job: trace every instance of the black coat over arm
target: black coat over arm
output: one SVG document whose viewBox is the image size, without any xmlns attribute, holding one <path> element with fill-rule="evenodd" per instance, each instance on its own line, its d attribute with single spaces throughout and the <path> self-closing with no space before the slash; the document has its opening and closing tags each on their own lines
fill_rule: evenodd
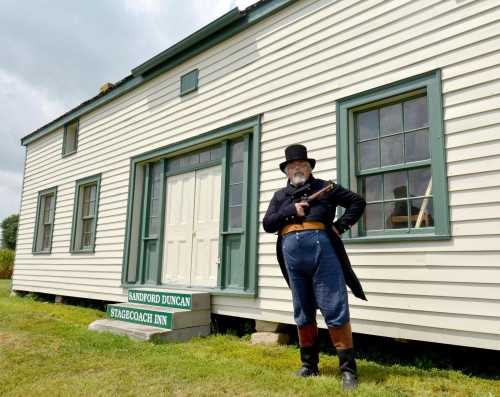
<svg viewBox="0 0 500 397">
<path fill-rule="evenodd" d="M 325 226 L 331 243 L 341 263 L 344 276 L 347 285 L 356 297 L 367 300 L 360 283 L 353 270 L 341 239 L 333 231 L 330 225 L 334 225 L 339 232 L 343 233 L 358 221 L 366 206 L 365 200 L 359 195 L 335 183 L 333 190 L 325 194 L 318 200 L 312 203 L 308 212 L 305 217 L 299 217 L 296 212 L 294 201 L 294 194 L 298 189 L 289 183 L 287 187 L 275 192 L 263 220 L 264 231 L 271 233 L 278 233 L 286 224 L 299 223 L 306 221 L 321 221 Z M 329 182 L 311 176 L 305 184 L 304 192 L 309 195 L 323 188 Z M 277 258 L 283 275 L 288 285 L 290 285 L 281 247 L 282 237 L 278 235 L 276 247 Z M 347 210 L 337 221 L 333 222 L 337 205 L 343 206 Z"/>
</svg>

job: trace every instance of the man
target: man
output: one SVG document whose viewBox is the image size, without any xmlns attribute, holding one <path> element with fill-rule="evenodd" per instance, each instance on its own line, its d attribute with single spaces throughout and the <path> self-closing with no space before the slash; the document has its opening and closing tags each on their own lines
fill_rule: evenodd
<svg viewBox="0 0 500 397">
<path fill-rule="evenodd" d="M 344 389 L 351 389 L 357 387 L 357 372 L 352 339 L 346 284 L 358 298 L 366 300 L 362 287 L 352 269 L 341 240 L 339 236 L 357 222 L 361 216 L 366 205 L 365 200 L 357 194 L 335 184 L 332 190 L 309 204 L 296 198 L 317 192 L 327 185 L 326 181 L 314 178 L 312 174 L 316 161 L 307 157 L 307 148 L 299 143 L 286 148 L 285 153 L 286 160 L 280 164 L 280 168 L 288 177 L 287 186 L 274 194 L 263 221 L 264 231 L 278 234 L 277 245 L 277 255 L 281 270 L 292 292 L 294 312 L 294 319 L 297 324 L 302 365 L 296 376 L 318 376 L 319 351 L 317 342 L 318 330 L 316 322 L 316 312 L 318 307 L 326 321 L 332 342 L 337 350 Z M 337 221 L 333 222 L 337 204 L 347 209 Z"/>
</svg>

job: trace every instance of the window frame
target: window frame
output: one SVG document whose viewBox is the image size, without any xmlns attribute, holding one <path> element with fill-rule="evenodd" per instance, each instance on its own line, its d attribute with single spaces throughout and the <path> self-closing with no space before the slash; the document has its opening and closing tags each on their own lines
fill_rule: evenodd
<svg viewBox="0 0 500 397">
<path fill-rule="evenodd" d="M 73 211 L 72 226 L 70 246 L 70 253 L 75 254 L 82 254 L 95 253 L 96 232 L 97 228 L 101 179 L 101 174 L 97 174 L 80 179 L 75 182 L 75 191 Z M 92 234 L 92 240 L 89 248 L 84 249 L 76 246 L 77 242 L 83 240 L 83 217 L 81 216 L 83 209 L 83 191 L 85 187 L 96 183 L 95 204 L 95 208 L 93 217 L 94 221 L 91 228 Z M 81 239 L 77 236 L 78 230 L 81 230 L 82 234 Z"/>
<path fill-rule="evenodd" d="M 52 248 L 54 225 L 55 227 L 55 220 L 57 197 L 57 186 L 51 188 L 43 190 L 38 192 L 37 203 L 37 209 L 35 221 L 33 244 L 32 245 L 32 253 L 37 255 L 44 254 L 51 254 Z M 39 240 L 39 233 L 40 223 L 45 216 L 45 197 L 52 194 L 53 194 L 54 198 L 53 210 L 51 227 L 50 238 L 50 244 L 48 250 L 38 250 Z M 42 243 L 43 245 L 43 234 L 41 237 Z"/>
<path fill-rule="evenodd" d="M 429 228 L 415 229 L 390 229 L 381 233 L 372 233 L 368 235 L 358 235 L 360 226 L 356 225 L 342 236 L 344 243 L 386 242 L 391 241 L 445 240 L 450 238 L 450 231 L 447 176 L 446 171 L 446 153 L 444 143 L 443 110 L 442 101 L 441 70 L 435 70 L 430 72 L 398 81 L 357 94 L 337 100 L 336 105 L 337 172 L 337 179 L 341 185 L 354 191 L 359 191 L 361 178 L 357 169 L 358 158 L 356 153 L 357 149 L 354 127 L 354 112 L 371 108 L 377 108 L 383 105 L 402 101 L 406 98 L 412 98 L 423 94 L 427 95 L 427 102 L 430 160 L 417 161 L 407 164 L 379 167 L 387 171 L 407 170 L 430 163 L 432 179 L 432 194 L 434 213 L 434 226 Z M 343 209 L 339 208 L 338 217 L 343 213 Z M 379 169 L 378 174 L 384 174 Z"/>
<path fill-rule="evenodd" d="M 161 283 L 164 237 L 165 197 L 166 185 L 169 176 L 219 164 L 222 166 L 221 175 L 222 180 L 221 209 L 219 232 L 219 252 L 221 260 L 219 264 L 217 288 L 206 288 L 192 287 L 198 290 L 205 289 L 216 295 L 257 296 L 257 268 L 258 258 L 257 247 L 259 222 L 258 201 L 260 166 L 260 126 L 261 116 L 259 115 L 182 141 L 135 157 L 131 158 L 129 191 L 122 277 L 122 287 L 141 286 L 161 286 L 167 288 L 171 286 Z M 137 194 L 138 185 L 142 192 L 148 191 L 148 176 L 143 166 L 156 161 L 163 162 L 162 170 L 164 174 L 162 190 L 161 217 L 159 243 L 159 261 L 156 278 L 144 274 L 148 265 L 144 265 L 143 258 L 144 252 L 141 242 L 148 210 L 146 196 Z M 242 220 L 246 227 L 234 231 L 226 227 L 228 221 L 225 210 L 228 203 L 228 180 L 230 171 L 229 152 L 229 142 L 243 137 L 245 145 L 246 166 L 244 170 L 246 185 L 243 195 Z M 167 171 L 167 163 L 169 159 L 204 148 L 209 148 L 220 143 L 222 150 L 222 158 L 216 160 L 183 168 L 172 172 Z M 243 261 L 242 286 L 237 288 L 225 282 L 225 277 L 231 273 L 225 260 L 225 243 L 236 235 L 241 236 L 242 242 L 241 257 Z M 130 268 L 131 254 L 135 266 Z M 140 247 L 135 246 L 137 237 L 139 241 Z M 147 284 L 154 278 L 156 282 Z M 142 209 L 138 209 L 141 202 Z"/>
<path fill-rule="evenodd" d="M 77 152 L 78 148 L 79 128 L 79 119 L 76 119 L 69 122 L 64 125 L 63 139 L 62 152 L 62 158 L 67 157 Z M 75 142 L 75 149 L 72 151 L 66 152 L 66 145 L 67 141 L 68 127 L 74 124 L 76 124 Z"/>
<path fill-rule="evenodd" d="M 186 73 L 180 77 L 180 95 L 181 97 L 189 94 L 198 90 L 199 78 L 199 69 L 195 69 Z M 185 87 L 186 83 L 185 81 L 192 75 L 194 79 L 194 85 L 190 87 L 186 88 Z"/>
</svg>

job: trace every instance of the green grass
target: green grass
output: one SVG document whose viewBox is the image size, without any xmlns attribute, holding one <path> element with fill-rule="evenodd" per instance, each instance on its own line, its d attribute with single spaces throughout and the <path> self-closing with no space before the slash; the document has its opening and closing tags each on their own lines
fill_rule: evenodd
<svg viewBox="0 0 500 397">
<path fill-rule="evenodd" d="M 299 365 L 298 352 L 294 346 L 278 347 L 252 346 L 247 338 L 217 335 L 195 339 L 187 343 L 174 343 L 159 345 L 132 341 L 124 337 L 96 333 L 86 330 L 89 323 L 105 315 L 101 312 L 86 308 L 35 301 L 29 298 L 9 297 L 9 280 L 0 280 L 0 396 L 159 396 L 331 396 L 341 394 L 337 356 L 321 355 L 320 369 L 323 375 L 313 379 L 296 379 L 291 376 Z M 386 366 L 363 360 L 358 360 L 361 381 L 359 389 L 349 395 L 356 396 L 500 396 L 500 381 L 465 376 L 459 372 L 446 370 L 426 370 L 405 366 Z"/>
</svg>

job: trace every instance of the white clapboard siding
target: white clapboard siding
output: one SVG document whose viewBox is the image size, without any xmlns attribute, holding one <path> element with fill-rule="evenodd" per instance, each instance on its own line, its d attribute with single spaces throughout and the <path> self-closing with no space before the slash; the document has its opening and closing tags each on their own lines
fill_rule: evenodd
<svg viewBox="0 0 500 397">
<path fill-rule="evenodd" d="M 354 331 L 397 337 L 500 349 L 500 136 L 498 132 L 500 125 L 500 5 L 497 1 L 385 0 L 334 1 L 330 0 L 300 0 L 272 16 L 105 105 L 80 118 L 78 153 L 61 159 L 62 128 L 29 144 L 27 150 L 13 289 L 117 301 L 126 301 L 126 290 L 120 287 L 131 157 L 262 113 L 259 215 L 260 223 L 274 192 L 285 184 L 278 166 L 283 159 L 283 150 L 289 143 L 304 142 L 317 162 L 315 175 L 325 179 L 336 179 L 336 100 L 363 91 L 438 68 L 442 70 L 445 139 L 452 239 L 445 241 L 427 241 L 396 243 L 354 244 L 346 246 L 355 270 L 363 284 L 370 301 L 364 303 L 349 294 Z M 212 296 L 212 311 L 217 313 L 293 324 L 292 298 L 275 259 L 275 235 L 265 233 L 260 225 L 258 240 L 258 295 L 256 299 Z M 95 254 L 73 255 L 69 253 L 76 180 L 101 173 L 101 183 Z M 31 254 L 38 191 L 58 186 L 52 254 L 35 256 Z M 199 68 L 199 88 L 196 96 L 179 98 L 179 76 L 195 68 Z"/>
</svg>

